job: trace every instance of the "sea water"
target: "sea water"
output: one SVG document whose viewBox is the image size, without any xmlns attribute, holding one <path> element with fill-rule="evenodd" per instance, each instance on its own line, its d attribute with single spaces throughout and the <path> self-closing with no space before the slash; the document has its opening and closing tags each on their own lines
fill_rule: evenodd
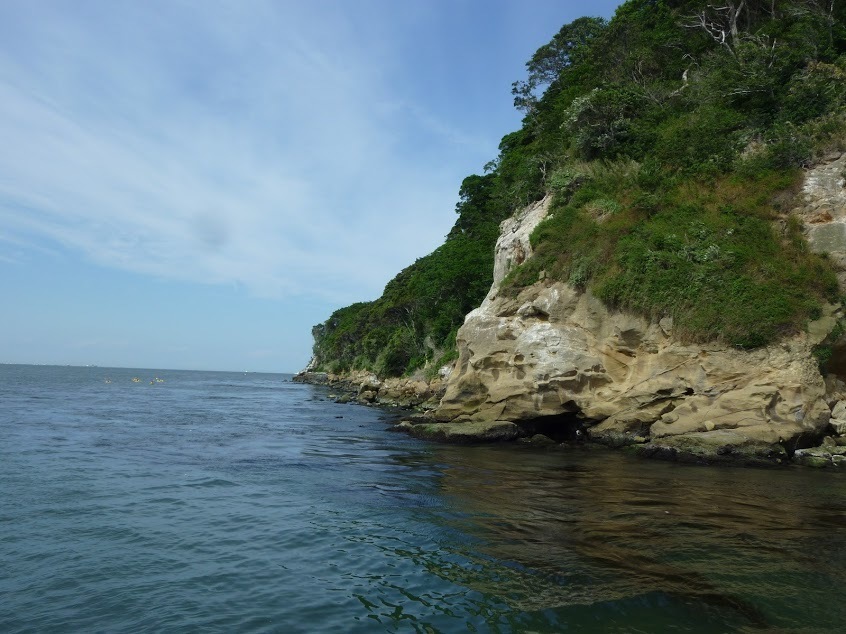
<svg viewBox="0 0 846 634">
<path fill-rule="evenodd" d="M 769 470 L 695 466 L 649 461 L 590 446 L 544 449 L 513 446 L 455 447 L 424 443 L 387 430 L 396 412 L 332 402 L 327 388 L 296 384 L 286 375 L 3 365 L 0 376 L 0 632 L 615 632 L 842 631 L 846 619 L 846 474 L 791 468 Z"/>
</svg>

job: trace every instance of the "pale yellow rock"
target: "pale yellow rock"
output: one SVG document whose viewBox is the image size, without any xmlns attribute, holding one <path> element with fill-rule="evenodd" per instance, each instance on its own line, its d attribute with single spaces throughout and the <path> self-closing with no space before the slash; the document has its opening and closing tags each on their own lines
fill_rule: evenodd
<svg viewBox="0 0 846 634">
<path fill-rule="evenodd" d="M 499 284 L 512 269 L 525 261 L 532 253 L 530 241 L 530 235 L 535 226 L 547 215 L 552 198 L 548 196 L 542 200 L 526 207 L 512 217 L 502 222 L 500 226 L 500 237 L 496 244 L 494 274 L 494 287 L 498 288 Z"/>
<path fill-rule="evenodd" d="M 802 222 L 812 251 L 828 254 L 838 270 L 838 277 L 842 288 L 846 288 L 846 183 L 843 178 L 846 173 L 846 153 L 814 167 L 806 173 L 801 194 L 803 205 L 797 212 Z"/>
<path fill-rule="evenodd" d="M 846 420 L 838 419 L 831 419 L 830 424 L 836 434 L 840 436 L 846 435 Z"/>
<path fill-rule="evenodd" d="M 457 337 L 459 356 L 435 415 L 439 420 L 518 421 L 575 412 L 593 426 L 590 434 L 649 436 L 654 439 L 694 434 L 725 434 L 719 438 L 743 438 L 745 442 L 780 443 L 808 433 L 823 433 L 831 414 L 825 399 L 826 387 L 811 351 L 833 322 L 829 313 L 812 335 L 800 334 L 771 346 L 749 352 L 714 344 L 686 345 L 673 336 L 678 326 L 665 318 L 657 323 L 629 314 L 611 311 L 591 293 L 583 293 L 565 283 L 542 280 L 512 298 L 498 296 L 497 281 L 480 307 L 469 314 Z M 527 236 L 547 212 L 547 199 L 502 224 L 503 234 L 496 246 L 496 279 L 501 280 L 530 249 Z"/>
<path fill-rule="evenodd" d="M 808 333 L 812 343 L 816 344 L 822 342 L 832 330 L 840 317 L 839 306 L 832 304 L 827 304 L 823 306 L 823 315 L 818 319 L 813 321 L 808 324 Z"/>
</svg>

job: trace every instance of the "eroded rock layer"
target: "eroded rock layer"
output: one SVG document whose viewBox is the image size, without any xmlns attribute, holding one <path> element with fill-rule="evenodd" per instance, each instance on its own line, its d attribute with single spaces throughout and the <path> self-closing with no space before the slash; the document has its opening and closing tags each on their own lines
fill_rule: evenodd
<svg viewBox="0 0 846 634">
<path fill-rule="evenodd" d="M 569 413 L 582 418 L 592 438 L 613 444 L 649 443 L 656 450 L 707 456 L 737 454 L 777 460 L 817 441 L 827 431 L 831 414 L 825 386 L 811 349 L 826 336 L 837 316 L 831 308 L 822 320 L 807 332 L 755 351 L 736 350 L 719 344 L 689 345 L 676 338 L 670 317 L 654 322 L 630 314 L 611 311 L 595 297 L 562 282 L 540 281 L 514 297 L 498 296 L 499 281 L 514 267 L 532 255 L 528 237 L 548 211 L 549 201 L 545 199 L 505 222 L 496 248 L 495 283 L 481 306 L 469 314 L 458 334 L 459 358 L 434 417 L 439 420 L 456 422 L 527 421 Z M 841 167 L 838 159 L 808 176 L 823 180 L 823 189 L 831 190 Z M 807 190 L 820 198 L 822 188 L 813 186 Z"/>
<path fill-rule="evenodd" d="M 797 443 L 802 436 L 819 436 L 829 422 L 830 411 L 825 400 L 825 385 L 810 350 L 815 341 L 805 334 L 751 353 L 714 346 L 683 345 L 674 338 L 669 319 L 656 324 L 624 313 L 610 313 L 600 301 L 563 283 L 537 284 L 525 290 L 516 298 L 496 298 L 469 315 L 458 336 L 460 357 L 435 416 L 442 420 L 490 421 L 495 420 L 523 421 L 573 412 L 592 424 L 590 435 L 599 438 L 657 439 L 696 433 L 706 442 L 710 433 L 721 445 L 727 442 L 722 430 L 737 430 L 746 438 L 768 443 Z"/>
</svg>

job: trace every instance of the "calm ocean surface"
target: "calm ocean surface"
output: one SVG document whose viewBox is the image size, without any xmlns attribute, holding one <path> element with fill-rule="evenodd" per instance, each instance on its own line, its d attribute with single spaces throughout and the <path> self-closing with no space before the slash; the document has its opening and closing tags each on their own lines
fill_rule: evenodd
<svg viewBox="0 0 846 634">
<path fill-rule="evenodd" d="M 699 467 L 647 461 L 603 449 L 543 450 L 513 447 L 462 448 L 428 444 L 386 431 L 390 417 L 380 410 L 329 402 L 326 389 L 290 383 L 286 375 L 1 365 L 0 384 L 0 632 L 598 632 L 729 631 L 834 632 L 846 629 L 846 474 L 797 469 L 765 470 Z"/>
</svg>

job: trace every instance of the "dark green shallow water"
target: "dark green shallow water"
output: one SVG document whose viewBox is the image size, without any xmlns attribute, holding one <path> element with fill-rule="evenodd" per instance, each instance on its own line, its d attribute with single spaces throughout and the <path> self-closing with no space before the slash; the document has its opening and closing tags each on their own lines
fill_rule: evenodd
<svg viewBox="0 0 846 634">
<path fill-rule="evenodd" d="M 731 631 L 834 632 L 846 629 L 846 478 L 841 474 L 797 469 L 763 470 L 697 467 L 639 460 L 617 452 L 589 448 L 541 451 L 508 447 L 459 448 L 427 444 L 385 431 L 388 418 L 377 410 L 329 402 L 323 389 L 289 383 L 280 375 L 14 366 L 0 367 L 0 632 L 381 632 L 560 632 L 727 632 Z"/>
</svg>

